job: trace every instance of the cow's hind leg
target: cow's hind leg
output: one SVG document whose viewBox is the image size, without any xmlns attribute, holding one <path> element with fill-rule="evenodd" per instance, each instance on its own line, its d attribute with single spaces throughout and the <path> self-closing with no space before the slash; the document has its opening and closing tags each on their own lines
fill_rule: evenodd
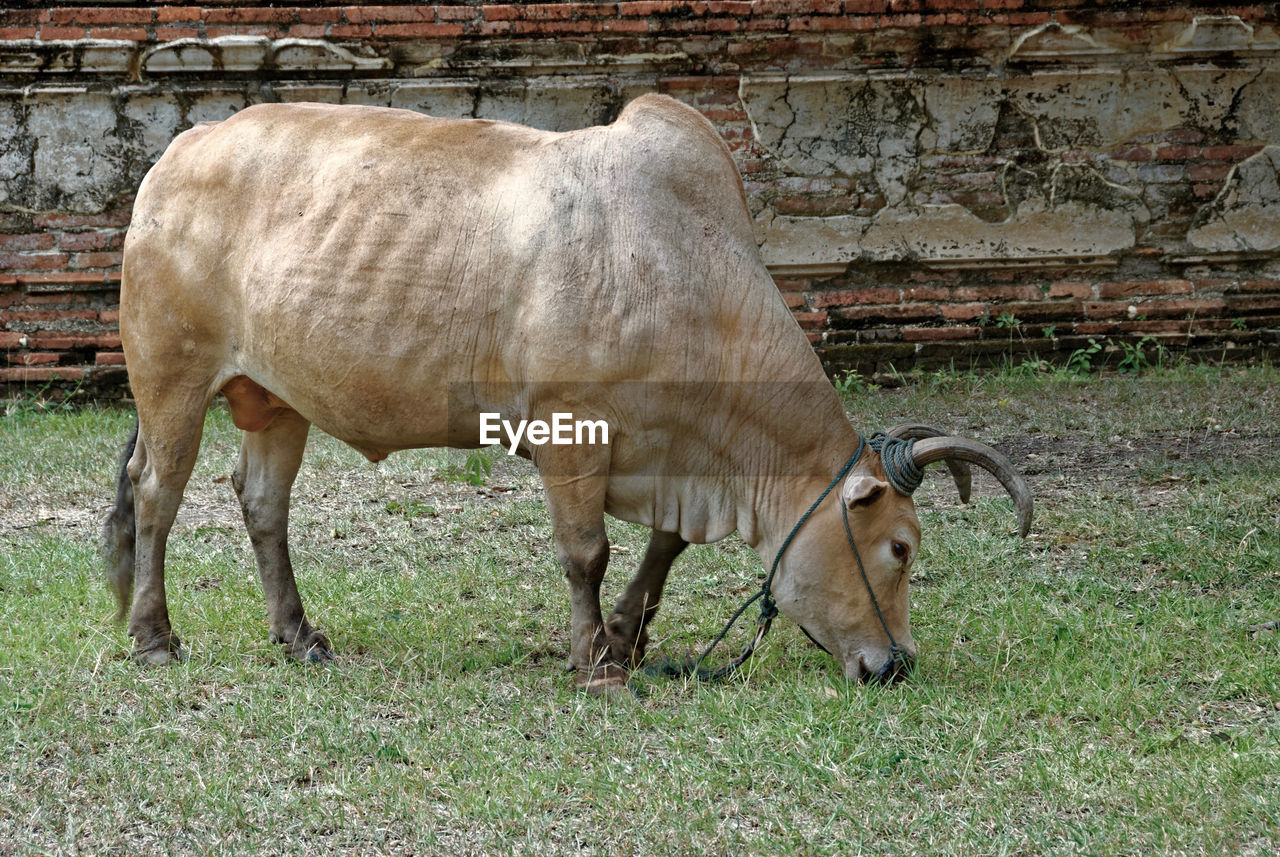
<svg viewBox="0 0 1280 857">
<path fill-rule="evenodd" d="M 126 469 L 133 486 L 135 519 L 134 587 L 128 632 L 135 642 L 134 659 L 141 663 L 158 665 L 182 659 L 183 655 L 179 638 L 173 633 L 167 609 L 164 568 L 167 540 L 198 452 L 207 402 L 174 395 L 163 408 L 144 407 L 145 397 L 139 397 L 139 430 L 135 447 Z"/>
<path fill-rule="evenodd" d="M 604 524 L 604 505 L 607 486 L 607 460 L 592 467 L 555 453 L 565 447 L 552 448 L 543 446 L 535 458 L 543 477 L 557 556 L 569 582 L 571 601 L 571 634 L 569 664 L 575 675 L 575 684 L 594 695 L 602 695 L 625 688 L 628 670 L 614 660 L 603 624 L 600 605 L 600 587 L 609 561 L 609 547 Z M 581 475 L 563 475 L 569 468 Z"/>
<path fill-rule="evenodd" d="M 613 659 L 623 665 L 635 667 L 642 661 L 648 641 L 647 626 L 657 611 L 662 592 L 672 564 L 689 543 L 675 533 L 654 530 L 651 536 L 646 552 L 634 577 L 615 603 L 614 609 L 605 625 L 610 644 Z"/>
<path fill-rule="evenodd" d="M 295 411 L 277 413 L 263 429 L 245 432 L 238 464 L 232 476 L 233 485 L 240 500 L 246 526 L 254 551 L 267 608 L 272 641 L 283 645 L 291 657 L 299 661 L 324 662 L 334 658 L 328 640 L 308 623 L 296 584 L 288 549 L 288 517 L 291 488 L 301 463 L 310 424 Z"/>
</svg>

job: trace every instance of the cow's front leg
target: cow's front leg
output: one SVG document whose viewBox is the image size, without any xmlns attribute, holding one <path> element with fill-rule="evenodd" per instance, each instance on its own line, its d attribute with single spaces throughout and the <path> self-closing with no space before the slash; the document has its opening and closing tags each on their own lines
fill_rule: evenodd
<svg viewBox="0 0 1280 857">
<path fill-rule="evenodd" d="M 267 608 L 272 641 L 282 644 L 289 656 L 299 661 L 318 663 L 332 660 L 334 656 L 326 637 L 311 627 L 306 618 L 296 583 L 287 544 L 290 491 L 301 462 L 310 424 L 295 412 L 289 411 L 278 415 L 265 429 L 245 432 L 239 461 L 231 480 L 240 500 L 247 530 L 254 550 Z"/>
<path fill-rule="evenodd" d="M 651 536 L 646 552 L 634 577 L 615 603 L 614 609 L 606 623 L 613 659 L 619 663 L 631 667 L 638 666 L 642 660 L 648 643 L 647 625 L 655 614 L 672 564 L 689 543 L 675 533 L 654 530 Z"/>
<path fill-rule="evenodd" d="M 607 487 L 607 462 L 593 467 L 581 460 L 573 460 L 542 447 L 551 454 L 537 454 L 536 461 L 543 475 L 548 506 L 552 522 L 557 558 L 567 576 L 571 601 L 571 634 L 569 663 L 578 686 L 597 696 L 624 689 L 629 671 L 614 659 L 604 627 L 600 605 L 600 587 L 609 561 L 609 547 L 604 524 L 604 500 Z M 576 475 L 565 475 L 570 468 Z"/>
</svg>

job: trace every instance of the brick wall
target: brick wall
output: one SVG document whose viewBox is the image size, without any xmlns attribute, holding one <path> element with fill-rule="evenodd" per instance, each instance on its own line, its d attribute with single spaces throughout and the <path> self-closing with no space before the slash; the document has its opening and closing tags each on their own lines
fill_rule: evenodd
<svg viewBox="0 0 1280 857">
<path fill-rule="evenodd" d="M 1094 337 L 1114 347 L 1148 337 L 1169 347 L 1222 357 L 1280 350 L 1280 43 L 1275 4 L 1099 3 L 1088 0 L 797 0 L 501 4 L 252 6 L 219 0 L 200 6 L 154 6 L 118 2 L 0 10 L 0 384 L 80 383 L 95 396 L 119 394 L 125 384 L 116 326 L 120 252 L 133 190 L 169 140 L 182 129 L 262 101 L 314 100 L 399 106 L 445 115 L 503 118 L 558 130 L 611 121 L 625 102 L 646 90 L 666 92 L 697 107 L 720 129 L 742 169 L 762 251 L 786 300 L 828 366 L 872 372 L 1032 357 L 1059 360 Z"/>
</svg>

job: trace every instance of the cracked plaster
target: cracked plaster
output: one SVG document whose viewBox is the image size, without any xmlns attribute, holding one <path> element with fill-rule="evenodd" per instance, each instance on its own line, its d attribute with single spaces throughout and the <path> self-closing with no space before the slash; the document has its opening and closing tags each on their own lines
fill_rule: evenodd
<svg viewBox="0 0 1280 857">
<path fill-rule="evenodd" d="M 1280 247 L 1280 146 L 1271 145 L 1235 166 L 1224 187 L 1215 200 L 1201 212 L 1196 225 L 1189 231 L 1187 239 L 1192 246 L 1206 251 L 1231 252 L 1270 251 Z"/>
</svg>

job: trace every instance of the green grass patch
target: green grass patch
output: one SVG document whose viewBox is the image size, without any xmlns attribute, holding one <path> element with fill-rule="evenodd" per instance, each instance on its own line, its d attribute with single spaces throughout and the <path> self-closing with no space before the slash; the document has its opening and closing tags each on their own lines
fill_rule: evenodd
<svg viewBox="0 0 1280 857">
<path fill-rule="evenodd" d="M 913 629 L 922 656 L 912 680 L 889 688 L 847 684 L 836 664 L 783 620 L 738 680 L 709 686 L 639 676 L 644 698 L 618 704 L 575 693 L 566 673 L 568 605 L 535 472 L 499 453 L 481 487 L 469 483 L 464 452 L 403 452 L 376 466 L 326 436 L 314 433 L 295 496 L 292 544 L 305 604 L 341 656 L 324 669 L 291 664 L 267 639 L 265 609 L 229 482 L 239 437 L 223 409 L 210 412 L 200 461 L 169 548 L 170 613 L 192 656 L 179 667 L 144 671 L 132 665 L 95 557 L 96 526 L 112 500 L 116 454 L 133 420 L 126 409 L 10 410 L 0 427 L 0 729 L 9 750 L 0 766 L 0 853 L 647 854 L 1269 854 L 1280 846 L 1280 631 L 1259 627 L 1280 619 L 1280 371 L 1260 368 L 1178 368 L 1100 377 L 936 374 L 894 390 L 846 390 L 851 415 L 867 431 L 911 418 L 998 443 L 1028 470 L 1039 505 L 1031 539 L 1013 539 L 1010 503 L 981 479 L 972 505 L 960 507 L 942 474 L 930 476 L 918 497 L 925 537 L 913 584 Z M 653 631 L 652 654 L 679 656 L 705 645 L 764 572 L 754 552 L 732 538 L 682 555 Z M 644 529 L 610 521 L 615 551 L 605 590 L 616 594 L 645 548 Z"/>
</svg>

